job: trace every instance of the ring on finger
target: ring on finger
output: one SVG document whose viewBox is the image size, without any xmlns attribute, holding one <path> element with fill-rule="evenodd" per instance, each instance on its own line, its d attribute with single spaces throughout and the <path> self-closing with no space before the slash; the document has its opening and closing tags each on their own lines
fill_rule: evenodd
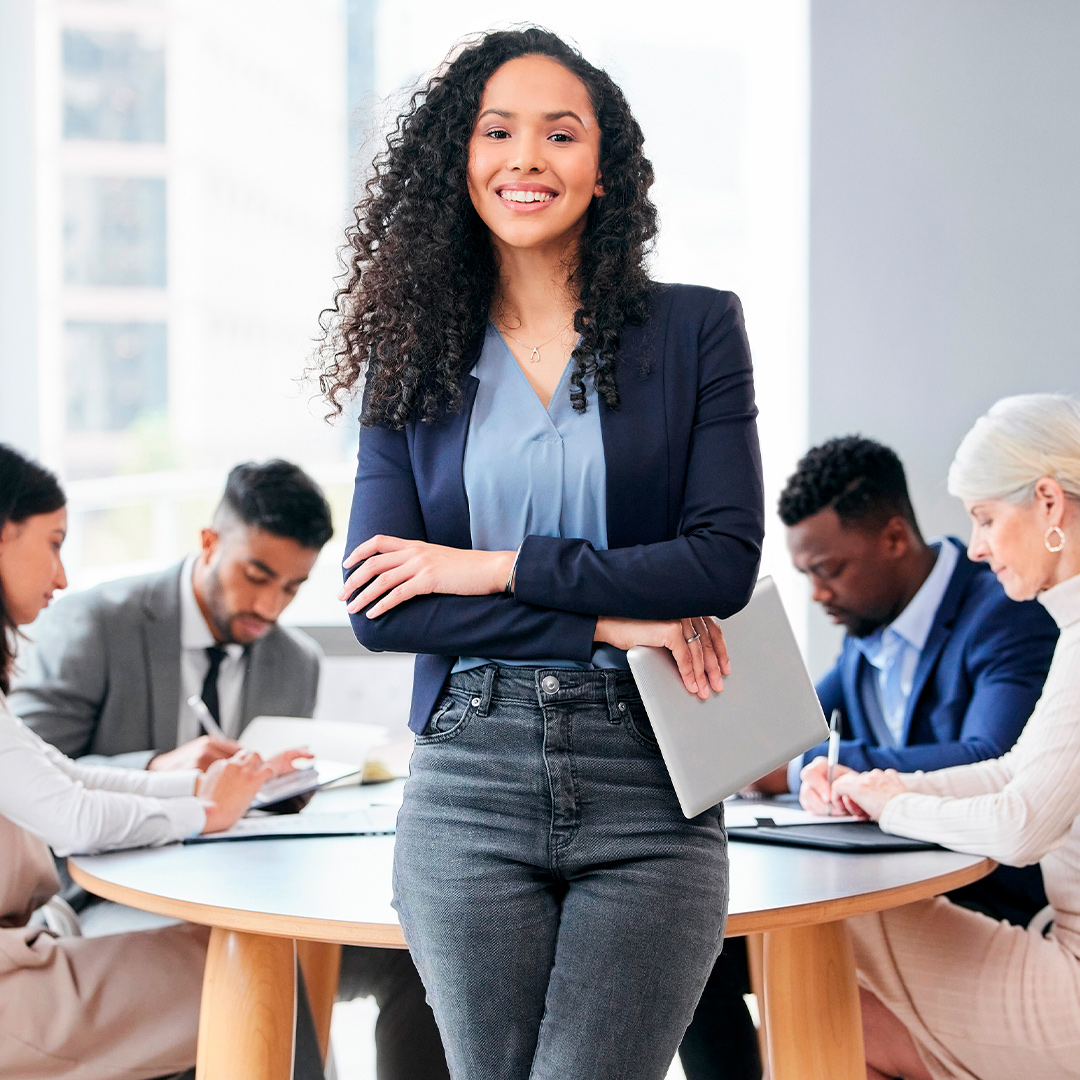
<svg viewBox="0 0 1080 1080">
<path fill-rule="evenodd" d="M 699 640 L 701 636 L 699 632 L 695 632 L 693 636 L 689 638 L 685 638 L 684 641 L 688 644 L 692 643 Z"/>
</svg>

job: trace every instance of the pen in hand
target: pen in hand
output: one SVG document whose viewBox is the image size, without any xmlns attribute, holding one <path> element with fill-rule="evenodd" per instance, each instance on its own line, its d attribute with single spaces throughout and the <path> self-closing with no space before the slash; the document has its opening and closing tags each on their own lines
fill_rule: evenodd
<svg viewBox="0 0 1080 1080">
<path fill-rule="evenodd" d="M 829 801 L 827 807 L 828 816 L 832 816 L 833 811 L 832 792 L 832 785 L 836 766 L 838 762 L 840 745 L 840 713 L 838 709 L 833 709 L 830 720 L 827 763 L 827 783 L 829 787 Z"/>
<path fill-rule="evenodd" d="M 197 695 L 192 695 L 187 700 L 186 704 L 192 709 L 206 734 L 224 741 L 230 741 L 214 718 L 204 701 Z"/>
</svg>

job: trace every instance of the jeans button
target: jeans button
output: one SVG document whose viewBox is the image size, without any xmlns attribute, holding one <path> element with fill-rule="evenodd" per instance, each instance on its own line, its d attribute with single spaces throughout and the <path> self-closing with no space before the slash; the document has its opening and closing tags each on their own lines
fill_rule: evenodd
<svg viewBox="0 0 1080 1080">
<path fill-rule="evenodd" d="M 471 707 L 478 708 L 481 704 L 481 698 L 477 697 L 473 697 L 471 700 Z"/>
<path fill-rule="evenodd" d="M 549 694 L 554 694 L 558 692 L 560 688 L 559 680 L 553 675 L 547 675 L 541 681 L 541 688 L 544 693 Z"/>
</svg>

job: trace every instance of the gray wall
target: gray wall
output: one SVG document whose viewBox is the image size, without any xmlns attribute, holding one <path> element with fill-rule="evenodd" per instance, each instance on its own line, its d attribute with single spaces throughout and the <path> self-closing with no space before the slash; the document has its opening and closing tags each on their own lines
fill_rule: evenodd
<svg viewBox="0 0 1080 1080">
<path fill-rule="evenodd" d="M 892 445 L 906 462 L 917 511 L 926 533 L 967 532 L 963 511 L 945 490 L 945 475 L 955 446 L 975 418 L 1000 396 L 1033 390 L 1080 391 L 1080 2 L 1064 0 L 811 0 L 810 429 L 811 441 L 857 431 Z M 822 671 L 835 652 L 837 636 L 816 611 L 810 630 L 812 671 Z"/>
</svg>

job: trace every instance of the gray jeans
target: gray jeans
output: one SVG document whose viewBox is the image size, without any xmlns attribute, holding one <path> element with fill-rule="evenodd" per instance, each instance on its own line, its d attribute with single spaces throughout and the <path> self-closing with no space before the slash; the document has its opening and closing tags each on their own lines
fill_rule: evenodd
<svg viewBox="0 0 1080 1080">
<path fill-rule="evenodd" d="M 689 820 L 683 818 L 631 676 L 625 671 L 488 666 L 453 675 L 415 747 L 398 823 L 394 877 L 395 905 L 441 1031 L 454 1080 L 661 1080 L 673 1059 L 721 945 L 728 895 L 727 840 L 719 806 Z"/>
</svg>

